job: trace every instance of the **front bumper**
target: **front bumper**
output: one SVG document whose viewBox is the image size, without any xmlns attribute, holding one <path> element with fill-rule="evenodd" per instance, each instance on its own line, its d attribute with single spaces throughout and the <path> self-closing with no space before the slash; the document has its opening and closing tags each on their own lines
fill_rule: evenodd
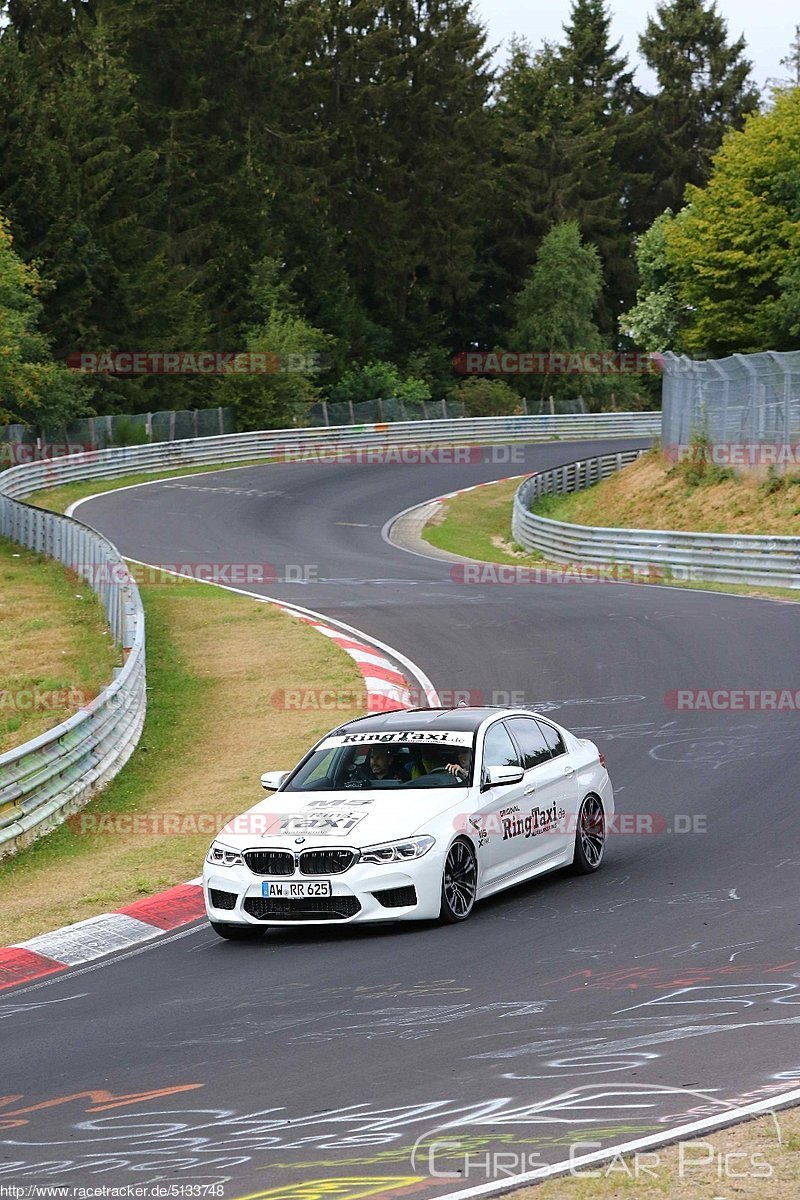
<svg viewBox="0 0 800 1200">
<path fill-rule="evenodd" d="M 262 884 L 265 877 L 256 875 L 246 866 L 225 867 L 204 863 L 203 886 L 207 914 L 210 920 L 220 923 L 249 926 L 341 925 L 355 923 L 435 919 L 439 916 L 444 855 L 434 848 L 421 858 L 401 865 L 382 865 L 358 863 L 342 874 L 326 876 L 281 876 L 280 883 L 330 881 L 332 902 L 338 897 L 344 901 L 339 907 L 308 901 L 291 901 L 278 907 L 291 913 L 293 904 L 295 915 L 268 915 L 261 920 L 246 909 L 262 909 Z M 413 888 L 416 898 L 414 903 L 396 904 L 404 895 L 379 898 L 377 894 Z M 223 893 L 227 907 L 220 906 L 220 897 L 210 893 Z M 335 913 L 320 911 L 318 916 L 309 914 L 324 908 L 333 908 Z"/>
</svg>

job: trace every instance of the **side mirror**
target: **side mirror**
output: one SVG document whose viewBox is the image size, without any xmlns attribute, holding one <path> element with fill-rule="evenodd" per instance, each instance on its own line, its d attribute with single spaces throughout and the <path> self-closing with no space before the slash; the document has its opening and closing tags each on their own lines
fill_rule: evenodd
<svg viewBox="0 0 800 1200">
<path fill-rule="evenodd" d="M 291 772 L 285 771 L 273 771 L 271 772 L 265 772 L 261 777 L 261 785 L 265 790 L 274 791 L 278 790 L 283 783 L 288 777 Z"/>
<path fill-rule="evenodd" d="M 517 766 L 493 766 L 488 768 L 487 775 L 488 786 L 491 787 L 502 785 L 509 785 L 521 782 L 524 776 L 524 772 L 522 768 Z"/>
</svg>

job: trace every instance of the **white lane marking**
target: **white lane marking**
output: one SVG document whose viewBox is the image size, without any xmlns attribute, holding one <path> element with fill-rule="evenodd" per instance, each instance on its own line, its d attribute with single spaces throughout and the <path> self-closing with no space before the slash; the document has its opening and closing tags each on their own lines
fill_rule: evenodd
<svg viewBox="0 0 800 1200">
<path fill-rule="evenodd" d="M 150 942 L 162 935 L 164 930 L 120 913 L 109 913 L 96 916 L 70 926 L 44 934 L 18 945 L 22 948 L 41 954 L 68 967 L 110 955 L 115 951 L 142 942 Z M 431 707 L 439 707 L 439 697 L 430 680 L 415 663 L 389 646 L 351 626 L 319 613 L 287 602 L 207 580 L 202 582 L 273 605 L 286 612 L 306 619 L 310 626 L 331 637 L 336 637 L 335 625 L 351 639 L 364 641 L 366 649 L 372 645 L 392 656 L 407 669 L 424 691 Z M 364 676 L 366 691 L 386 697 L 406 706 L 412 702 L 407 686 L 408 680 L 398 672 L 396 682 Z M 161 571 L 176 577 L 191 578 L 178 572 L 159 567 Z M 138 565 L 153 566 L 140 560 L 128 559 Z M 393 665 L 386 660 L 377 659 L 380 666 L 385 661 L 391 670 Z M 329 627 L 317 626 L 315 622 L 327 622 Z M 128 955 L 118 955 L 115 962 Z M 201 880 L 189 882 L 200 884 Z"/>
<path fill-rule="evenodd" d="M 376 667 L 390 671 L 394 674 L 399 675 L 392 663 L 387 659 L 381 656 L 354 648 L 350 648 L 349 653 L 357 662 Z"/>
<path fill-rule="evenodd" d="M 621 1143 L 587 1154 L 512 1176 L 507 1176 L 502 1180 L 440 1195 L 437 1200 L 470 1200 L 503 1192 L 559 1175 L 565 1175 L 579 1168 L 586 1167 L 640 1151 L 684 1140 L 702 1133 L 732 1125 L 746 1119 L 800 1102 L 800 1088 L 754 1103 L 729 1110 L 715 1116 L 671 1128 L 660 1133 Z"/>
<path fill-rule="evenodd" d="M 15 946 L 43 955 L 66 966 L 78 965 L 160 935 L 164 930 L 122 913 L 105 913 L 30 939 Z"/>
<path fill-rule="evenodd" d="M 71 518 L 79 506 L 102 497 L 142 487 L 153 486 L 159 484 L 165 484 L 174 479 L 190 479 L 223 472 L 245 470 L 257 467 L 271 465 L 281 465 L 267 458 L 240 465 L 226 466 L 216 466 L 211 470 L 201 470 L 180 476 L 170 475 L 156 479 L 146 480 L 139 483 L 127 485 L 117 488 L 111 488 L 88 496 L 78 500 L 69 505 L 65 511 L 64 515 Z M 174 470 L 181 470 L 180 466 L 176 465 Z"/>
<path fill-rule="evenodd" d="M 380 695 L 393 700 L 399 704 L 410 705 L 410 691 L 405 685 L 405 680 L 402 684 L 371 677 L 365 677 L 364 681 L 368 693 Z"/>
<path fill-rule="evenodd" d="M 202 931 L 204 918 L 200 917 L 190 925 L 166 936 L 161 936 L 157 942 L 150 939 L 146 942 L 120 953 L 116 954 L 111 958 L 91 963 L 71 970 L 68 976 L 61 972 L 56 972 L 38 981 L 8 993 L 9 1000 L 14 999 L 18 996 L 66 981 L 70 983 L 79 976 L 103 969 L 111 962 L 117 963 Z M 163 935 L 165 931 L 153 929 L 155 935 Z M 213 945 L 218 941 L 214 935 Z"/>
<path fill-rule="evenodd" d="M 426 696 L 429 706 L 434 707 L 441 707 L 440 699 L 434 685 L 422 669 L 414 661 L 388 644 L 361 630 L 338 619 L 278 597 L 264 595 L 213 580 L 198 580 L 192 576 L 171 570 L 124 555 L 127 561 L 180 578 L 186 578 L 193 582 L 219 588 L 254 599 L 259 602 L 272 604 L 293 614 L 303 616 L 342 630 L 355 640 L 360 640 L 382 651 L 393 659 L 414 676 Z"/>
</svg>

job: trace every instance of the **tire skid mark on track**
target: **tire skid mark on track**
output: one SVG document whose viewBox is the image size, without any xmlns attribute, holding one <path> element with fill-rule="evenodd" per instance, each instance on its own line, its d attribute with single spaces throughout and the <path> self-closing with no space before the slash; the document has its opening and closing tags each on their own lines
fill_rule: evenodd
<svg viewBox="0 0 800 1200">
<path fill-rule="evenodd" d="M 709 1009 L 696 1003 L 699 997 L 709 998 L 713 993 L 718 1001 L 732 999 L 732 985 L 727 982 L 724 991 L 714 993 L 694 987 L 680 997 L 656 997 L 660 1007 L 654 1007 L 653 1001 L 647 999 L 653 994 L 648 990 L 642 997 L 645 1002 L 639 1011 L 613 1018 L 606 1017 L 597 1022 L 597 1028 L 582 1028 L 577 1020 L 574 1006 L 564 1014 L 565 1026 L 554 1031 L 550 1021 L 542 1020 L 541 1036 L 544 1042 L 549 1037 L 555 1044 L 549 1046 L 540 1044 L 538 1048 L 542 1055 L 552 1056 L 560 1052 L 566 1055 L 553 1069 L 562 1073 L 569 1068 L 586 1069 L 585 1054 L 593 1055 L 596 1065 L 598 1051 L 605 1054 L 604 1070 L 605 1078 L 595 1079 L 590 1086 L 597 1090 L 586 1093 L 581 1092 L 578 1098 L 563 1102 L 564 1112 L 554 1103 L 559 1097 L 551 1097 L 549 1101 L 541 1101 L 533 1119 L 536 1128 L 541 1126 L 543 1130 L 551 1128 L 556 1135 L 563 1126 L 575 1120 L 577 1112 L 586 1112 L 589 1125 L 580 1127 L 590 1136 L 611 1138 L 616 1144 L 598 1152 L 597 1161 L 615 1157 L 626 1144 L 625 1139 L 638 1138 L 639 1142 L 631 1145 L 644 1149 L 649 1138 L 656 1139 L 662 1144 L 677 1138 L 686 1132 L 688 1122 L 698 1121 L 713 1114 L 709 1111 L 714 1105 L 724 1107 L 724 1112 L 714 1111 L 713 1116 L 717 1122 L 731 1123 L 751 1114 L 751 1108 L 734 1109 L 735 1105 L 752 1105 L 759 1091 L 763 1094 L 757 1098 L 770 1106 L 767 1110 L 800 1098 L 800 1092 L 784 1092 L 777 1096 L 770 1090 L 768 1095 L 764 1097 L 767 1088 L 773 1089 L 797 1087 L 796 1074 L 790 1078 L 789 1072 L 768 1076 L 772 1082 L 748 1093 L 740 1091 L 738 1080 L 727 1082 L 714 1075 L 714 1079 L 723 1086 L 711 1086 L 706 1095 L 705 1109 L 696 1106 L 687 1112 L 675 1111 L 676 1106 L 673 1101 L 670 1108 L 664 1110 L 661 1103 L 655 1104 L 660 1095 L 664 1097 L 685 1095 L 689 1085 L 681 1085 L 680 1089 L 660 1088 L 658 1084 L 644 1085 L 650 1090 L 638 1094 L 624 1084 L 615 1084 L 613 1074 L 608 1078 L 609 1067 L 616 1072 L 623 1068 L 623 1060 L 628 1056 L 625 1069 L 631 1069 L 631 1059 L 651 1060 L 659 1056 L 653 1052 L 668 1044 L 672 1045 L 676 1040 L 673 1036 L 676 1029 L 686 1028 L 687 1024 L 695 1025 L 703 1023 L 709 1033 L 713 1033 L 713 1026 L 719 1022 L 715 1006 L 711 1006 L 710 1013 L 712 1020 L 700 1021 L 698 1014 L 708 1014 Z M 701 903 L 703 907 L 698 913 L 695 925 L 691 926 L 684 921 L 681 926 L 682 934 L 694 936 L 700 932 L 700 917 L 711 920 L 707 906 L 713 904 L 716 918 L 716 908 L 724 914 L 738 912 L 734 920 L 743 920 L 730 889 L 730 884 L 739 883 L 738 879 L 725 877 L 714 881 L 720 885 L 714 888 L 709 880 L 707 892 L 681 890 L 677 896 L 667 893 L 666 901 L 672 909 L 686 909 Z M 641 742 L 642 757 L 652 760 L 660 757 L 656 754 L 647 755 L 648 746 L 660 745 L 668 736 L 671 741 L 683 736 L 689 741 L 689 733 L 693 734 L 692 742 L 697 742 L 697 731 L 693 726 L 684 736 L 682 729 L 673 727 L 669 732 L 661 720 L 647 722 L 641 720 L 626 725 L 620 724 L 615 727 L 615 737 L 627 740 L 634 738 Z M 526 1105 L 530 1084 L 520 1083 L 515 1075 L 504 1072 L 498 1076 L 492 1071 L 494 1082 L 514 1092 L 522 1086 L 523 1094 L 509 1100 L 511 1108 L 502 1124 L 512 1127 L 516 1120 L 523 1129 L 530 1118 L 530 1106 Z M 346 1170 L 367 1165 L 370 1161 L 374 1162 L 373 1171 L 378 1165 L 378 1153 L 371 1160 L 362 1153 L 359 1159 L 304 1163 L 292 1162 L 292 1166 L 319 1171 L 321 1167 L 326 1172 L 326 1182 L 339 1181 Z M 276 1186 L 268 1187 L 264 1192 L 256 1191 L 254 1195 L 273 1198 L 291 1196 L 292 1200 L 306 1195 L 309 1188 L 311 1196 L 327 1194 L 317 1180 L 293 1180 L 292 1185 L 281 1185 L 277 1176 Z M 538 1031 L 531 1029 L 529 1021 L 525 1030 L 527 1042 L 512 1031 L 507 1035 L 513 1046 L 515 1041 L 520 1041 L 529 1047 L 533 1061 L 526 1061 L 527 1055 L 510 1055 L 512 1061 L 508 1065 L 517 1067 L 523 1073 L 520 1078 L 530 1077 L 528 1073 L 537 1070 L 534 1051 L 530 1046 L 530 1039 Z M 506 1039 L 498 1039 L 494 1029 L 482 1035 L 474 1048 L 486 1051 L 486 1057 L 495 1060 L 495 1068 L 506 1065 L 496 1054 L 506 1044 Z M 391 1026 L 395 1028 L 405 1022 L 405 1016 L 387 1010 L 373 1014 L 368 1032 L 382 1034 Z M 543 897 L 537 893 L 528 898 L 522 898 L 522 908 L 527 916 L 527 909 L 535 910 L 540 913 L 546 907 L 549 915 L 558 913 L 563 919 L 563 908 L 557 909 L 555 905 L 546 906 L 542 904 Z M 673 943 L 667 940 L 668 934 L 664 928 L 664 951 L 651 950 L 648 954 L 657 958 L 665 953 L 675 957 L 676 948 L 681 954 L 689 953 L 687 949 L 680 950 L 684 942 Z M 596 916 L 596 906 L 589 899 L 569 904 L 570 912 L 574 917 L 582 914 Z M 625 908 L 645 902 L 652 907 L 659 901 L 651 896 L 643 897 L 641 891 L 624 896 Z M 295 1135 L 298 1139 L 310 1143 L 297 1149 L 310 1150 L 316 1146 L 316 1129 L 313 1125 L 305 1136 L 301 1132 Z M 317 1108 L 288 1109 L 286 1124 L 293 1127 L 298 1113 L 307 1112 L 306 1122 L 311 1120 L 311 1112 L 318 1112 Z M 489 1191 L 495 1192 L 506 1191 L 518 1187 L 523 1180 L 518 1177 L 510 1181 L 504 1180 Z M 329 1146 L 331 1136 L 339 1133 L 341 1116 L 331 1131 L 323 1130 L 320 1136 L 323 1140 L 326 1153 L 330 1153 Z M 636 1109 L 644 1108 L 655 1108 L 653 1115 L 645 1111 L 642 1119 L 626 1119 L 625 1114 L 628 1108 Z M 690 1078 L 697 1078 L 691 1056 L 685 1053 L 682 1058 L 670 1060 L 674 1071 L 682 1063 L 692 1063 Z M 701 942 L 692 943 L 691 950 L 697 949 L 699 959 L 704 948 L 706 953 L 720 949 L 718 942 L 720 935 L 716 934 L 713 946 L 703 948 Z M 629 876 L 623 875 L 607 882 L 613 884 L 617 892 L 628 884 Z M 313 1044 L 318 1038 L 298 1033 L 294 1039 L 299 1043 Z M 636 690 L 638 679 L 632 688 L 628 679 L 615 684 L 621 691 Z M 603 992 L 617 990 L 598 985 L 594 994 L 601 1003 L 605 999 Z M 579 959 L 598 957 L 586 948 L 574 951 Z M 591 1122 L 605 1117 L 610 1126 L 601 1132 Z M 717 740 L 721 731 L 709 727 L 704 732 L 709 739 Z M 610 979 L 597 976 L 596 985 L 618 982 L 618 978 Z M 751 1034 L 766 1025 L 764 1021 L 751 1023 Z M 726 1020 L 728 1026 L 739 1026 L 741 1020 L 735 1016 Z M 715 755 L 713 764 L 703 760 L 702 769 L 715 769 L 717 759 Z M 353 1187 L 364 1182 L 364 1175 L 347 1178 L 353 1180 Z M 557 1173 L 561 1164 L 556 1162 L 545 1168 L 552 1173 Z M 243 1132 L 253 1134 L 251 1117 L 243 1128 Z M 782 947 L 775 960 L 785 959 L 789 951 Z M 402 1161 L 404 1169 L 408 1171 L 408 1158 L 404 1155 L 402 1159 L 394 1159 L 398 1164 Z M 487 1194 L 482 1187 L 464 1194 L 474 1195 Z M 430 1023 L 433 1028 L 437 1014 L 426 1012 L 424 1016 L 431 1019 Z M 350 1024 L 364 1023 L 364 1017 L 358 1013 Z M 683 615 L 695 615 L 686 612 L 686 605 L 677 596 Z M 725 955 L 726 959 L 730 959 L 730 951 L 740 943 L 732 942 Z M 562 1158 L 567 1151 L 563 1139 L 558 1157 Z M 682 1006 L 691 1002 L 691 1007 L 675 1009 L 670 1007 L 678 1002 Z M 611 997 L 611 1002 L 624 1003 L 624 996 Z M 790 994 L 785 990 L 776 994 L 775 1001 Z M 635 778 L 629 783 L 628 791 L 634 791 L 636 783 Z M 511 919 L 508 914 L 497 912 L 501 920 Z M 559 1079 L 553 1083 L 564 1087 L 568 1081 Z M 250 1174 L 248 1181 L 252 1189 L 251 1179 L 257 1180 L 259 1176 Z M 792 1017 L 785 1017 L 780 1024 L 791 1023 Z M 365 1138 L 374 1138 L 375 1134 L 366 1130 Z M 610 1113 L 608 1099 L 616 1101 Z M 696 977 L 690 973 L 686 978 L 696 983 Z M 697 1046 L 698 1042 L 692 1037 L 688 1045 Z M 339 1014 L 340 1019 L 349 1020 L 349 1014 Z M 263 1149 L 260 1145 L 250 1145 L 251 1150 Z M 762 1078 L 759 1068 L 755 1078 L 756 1082 Z M 682 758 L 691 760 L 691 753 L 685 753 Z M 764 939 L 760 938 L 748 944 L 756 945 Z M 424 1183 L 420 1189 L 429 1193 L 429 1189 Z M 749 911 L 753 911 L 753 901 L 749 900 Z M 208 1146 L 209 1152 L 216 1152 L 216 1147 Z M 355 581 L 358 563 L 352 573 Z M 741 992 L 734 997 L 741 1003 Z M 388 1160 L 381 1159 L 381 1165 L 388 1165 Z M 254 1163 L 254 1170 L 266 1170 L 263 1166 L 257 1168 Z M 608 1008 L 609 1004 L 603 1004 L 601 1012 Z M 736 1036 L 736 1029 L 732 1028 L 731 1037 Z M 686 1075 L 680 1074 L 676 1079 L 685 1079 Z M 698 1124 L 695 1133 L 703 1132 Z M 682 916 L 682 911 L 677 911 L 676 918 Z M 246 1185 L 241 1187 L 241 1192 L 248 1190 Z M 763 964 L 758 969 L 759 973 L 764 970 Z M 260 600 L 264 601 L 264 596 L 255 596 Z M 47 982 L 37 986 L 46 988 Z M 629 1047 L 629 1039 L 636 1044 Z M 405 1147 L 400 1147 L 398 1152 L 405 1151 Z M 598 698 L 596 703 L 600 704 L 604 701 Z M 789 858 L 788 862 L 794 865 L 794 860 Z M 579 992 L 577 987 L 568 990 Z M 685 1011 L 689 1017 L 680 1016 Z M 490 1121 L 477 1123 L 489 1125 Z M 647 1103 L 648 1093 L 652 1102 Z M 552 973 L 561 975 L 561 970 Z M 289 1163 L 280 1163 L 282 1168 Z M 628 617 L 627 613 L 617 614 Z M 242 1149 L 239 1144 L 234 1149 Z M 101 969 L 97 967 L 84 970 Z M 653 981 L 647 979 L 646 985 Z M 392 525 L 391 519 L 386 525 Z M 378 622 L 378 631 L 382 626 Z M 696 1098 L 701 1093 L 694 1093 Z M 655 1119 L 659 1124 L 653 1125 Z M 274 1137 L 275 1131 L 269 1133 Z M 238 1127 L 236 1131 L 238 1143 Z"/>
</svg>

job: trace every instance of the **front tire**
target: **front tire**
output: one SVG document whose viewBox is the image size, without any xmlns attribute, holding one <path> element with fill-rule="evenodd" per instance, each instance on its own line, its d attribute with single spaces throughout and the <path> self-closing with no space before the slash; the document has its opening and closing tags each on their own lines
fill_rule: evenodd
<svg viewBox="0 0 800 1200">
<path fill-rule="evenodd" d="M 254 940 L 263 936 L 267 929 L 254 926 L 237 925 L 217 922 L 210 919 L 210 926 L 219 937 L 229 940 L 240 941 Z"/>
<path fill-rule="evenodd" d="M 471 915 L 477 892 L 477 861 L 472 844 L 460 837 L 451 846 L 446 857 L 443 872 L 441 897 L 440 920 L 444 923 L 455 923 L 465 920 Z"/>
<path fill-rule="evenodd" d="M 575 839 L 575 846 L 573 868 L 576 873 L 589 874 L 597 871 L 603 862 L 606 838 L 606 826 L 605 815 L 602 803 L 596 795 L 588 795 L 582 802 L 578 817 Z"/>
</svg>

